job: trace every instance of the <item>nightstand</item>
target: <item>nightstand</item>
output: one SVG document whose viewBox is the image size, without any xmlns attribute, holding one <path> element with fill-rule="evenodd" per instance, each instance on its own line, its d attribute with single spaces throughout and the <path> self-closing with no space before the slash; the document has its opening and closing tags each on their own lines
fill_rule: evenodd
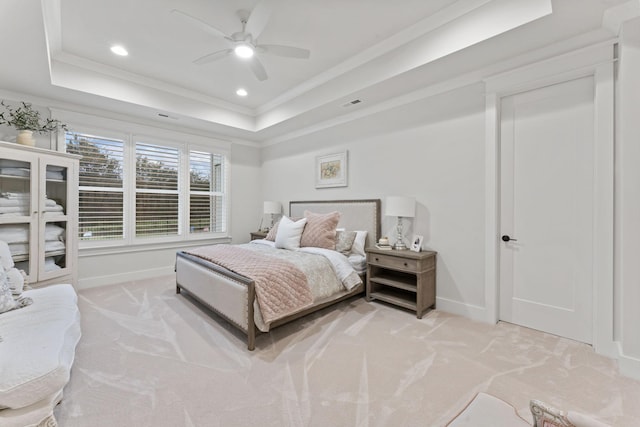
<svg viewBox="0 0 640 427">
<path fill-rule="evenodd" d="M 267 236 L 268 232 L 266 231 L 255 231 L 250 233 L 251 239 L 252 240 L 260 239 L 264 239 Z"/>
<path fill-rule="evenodd" d="M 436 252 L 431 251 L 415 252 L 408 250 L 385 250 L 374 248 L 367 248 L 367 264 L 366 297 L 367 301 L 377 300 L 382 301 L 414 311 L 419 319 L 435 304 Z"/>
</svg>

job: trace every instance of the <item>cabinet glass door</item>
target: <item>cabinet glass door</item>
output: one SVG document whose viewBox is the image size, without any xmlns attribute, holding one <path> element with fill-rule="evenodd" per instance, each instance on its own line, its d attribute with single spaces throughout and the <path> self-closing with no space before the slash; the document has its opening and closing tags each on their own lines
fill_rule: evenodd
<svg viewBox="0 0 640 427">
<path fill-rule="evenodd" d="M 57 159 L 49 160 L 41 157 L 40 173 L 41 189 L 45 190 L 40 192 L 38 201 L 39 205 L 40 230 L 39 241 L 39 276 L 40 280 L 45 280 L 68 274 L 68 263 L 71 252 L 69 244 L 72 240 L 69 235 L 70 230 L 68 212 L 70 202 L 72 198 L 69 193 L 70 189 L 68 178 L 72 164 L 64 159 Z"/>
<path fill-rule="evenodd" d="M 30 268 L 32 264 L 30 256 L 33 252 L 35 245 L 31 238 L 35 233 L 32 219 L 37 215 L 37 183 L 33 178 L 37 173 L 37 163 L 24 156 L 18 155 L 10 158 L 0 158 L 0 239 L 7 243 L 13 259 L 17 267 L 24 270 L 30 276 Z"/>
</svg>

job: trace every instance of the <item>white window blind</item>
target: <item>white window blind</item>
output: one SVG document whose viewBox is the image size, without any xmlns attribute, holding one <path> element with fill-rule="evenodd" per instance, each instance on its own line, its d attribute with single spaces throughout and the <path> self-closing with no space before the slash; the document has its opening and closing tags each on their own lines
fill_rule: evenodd
<svg viewBox="0 0 640 427">
<path fill-rule="evenodd" d="M 135 202 L 136 212 L 136 227 L 135 236 L 140 237 L 167 236 L 179 234 L 179 175 L 180 153 L 178 148 L 146 143 L 136 142 L 135 146 L 136 166 L 136 198 Z"/>
<path fill-rule="evenodd" d="M 79 188 L 80 209 L 79 224 L 80 247 L 116 246 L 151 243 L 156 244 L 184 240 L 197 240 L 224 237 L 228 229 L 228 196 L 226 192 L 228 185 L 228 151 L 200 144 L 194 145 L 189 142 L 167 142 L 129 135 L 123 138 L 98 136 L 90 131 L 79 131 L 77 126 L 74 132 L 65 133 L 67 152 L 80 155 Z"/>
<path fill-rule="evenodd" d="M 81 155 L 79 177 L 79 239 L 84 240 L 116 240 L 124 238 L 124 200 L 123 175 L 124 141 L 71 132 L 65 134 L 67 152 Z"/>
<path fill-rule="evenodd" d="M 200 151 L 189 151 L 190 180 L 189 197 L 189 217 L 190 233 L 217 232 L 224 232 L 226 228 L 226 203 L 224 191 L 224 156 Z"/>
</svg>

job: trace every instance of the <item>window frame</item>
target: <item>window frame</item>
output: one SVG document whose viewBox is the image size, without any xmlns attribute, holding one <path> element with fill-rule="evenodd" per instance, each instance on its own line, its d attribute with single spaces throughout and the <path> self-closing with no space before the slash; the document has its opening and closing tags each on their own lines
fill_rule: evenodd
<svg viewBox="0 0 640 427">
<path fill-rule="evenodd" d="M 210 190 L 207 192 L 200 192 L 207 194 L 211 197 L 222 196 L 225 209 L 223 213 L 224 219 L 224 226 L 222 232 L 202 232 L 194 233 L 190 232 L 191 206 L 190 196 L 194 194 L 194 190 L 191 189 L 190 172 L 185 175 L 187 189 L 184 193 L 184 202 L 187 207 L 188 213 L 184 219 L 185 232 L 192 236 L 214 233 L 221 234 L 228 236 L 230 227 L 229 214 L 229 199 L 228 188 L 229 166 L 229 160 L 228 156 L 221 153 L 215 153 L 206 147 L 195 144 L 189 144 L 185 157 L 186 168 L 190 171 L 191 167 L 191 152 L 206 152 L 215 155 L 221 155 L 223 159 L 223 165 L 221 177 L 223 191 L 218 191 Z M 213 179 L 213 170 L 212 177 Z"/>
<path fill-rule="evenodd" d="M 57 115 L 65 120 L 69 127 L 70 132 L 98 137 L 118 139 L 124 141 L 123 158 L 123 239 L 113 240 L 83 240 L 78 238 L 80 250 L 103 249 L 107 250 L 126 247 L 148 247 L 153 246 L 158 248 L 184 246 L 189 246 L 191 242 L 209 242 L 230 241 L 231 220 L 230 215 L 231 203 L 229 191 L 230 163 L 230 144 L 201 136 L 125 122 L 77 113 L 66 112 Z M 172 147 L 178 149 L 179 160 L 178 189 L 178 219 L 178 235 L 141 237 L 135 236 L 136 216 L 135 208 L 136 200 L 136 142 Z M 223 168 L 222 193 L 224 208 L 224 226 L 221 232 L 214 231 L 194 233 L 189 233 L 189 197 L 190 193 L 189 166 L 189 151 L 200 151 L 222 156 L 224 164 Z M 62 131 L 58 139 L 58 151 L 66 151 L 66 138 Z M 107 126 L 94 126 L 95 122 L 108 122 Z"/>
<path fill-rule="evenodd" d="M 171 141 L 162 140 L 144 135 L 140 135 L 132 134 L 130 142 L 131 156 L 129 164 L 131 181 L 131 214 L 130 216 L 131 226 L 130 230 L 132 243 L 145 243 L 170 242 L 178 240 L 190 240 L 187 238 L 183 239 L 179 238 L 184 234 L 184 227 L 182 226 L 185 206 L 182 202 L 181 194 L 184 193 L 184 172 L 183 161 L 185 148 L 188 144 L 182 144 Z M 152 145 L 164 146 L 178 149 L 178 186 L 177 190 L 178 200 L 178 232 L 176 235 L 140 237 L 136 236 L 137 230 L 137 213 L 136 204 L 138 191 L 137 184 L 137 178 L 136 163 L 137 159 L 136 150 L 137 143 Z M 153 190 L 148 193 L 154 193 L 157 191 Z M 188 214 L 188 205 L 186 208 Z"/>
</svg>

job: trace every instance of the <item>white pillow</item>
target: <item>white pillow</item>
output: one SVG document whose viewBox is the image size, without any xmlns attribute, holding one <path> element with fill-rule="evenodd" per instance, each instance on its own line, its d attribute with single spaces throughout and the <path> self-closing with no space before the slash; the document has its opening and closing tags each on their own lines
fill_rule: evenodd
<svg viewBox="0 0 640 427">
<path fill-rule="evenodd" d="M 3 270 L 7 270 L 10 268 L 14 267 L 14 264 L 10 249 L 8 245 L 5 241 L 0 240 L 0 266 Z"/>
<path fill-rule="evenodd" d="M 355 239 L 351 248 L 351 254 L 361 255 L 362 256 L 366 256 L 365 249 L 366 240 L 367 234 L 367 230 L 363 231 L 356 231 L 356 235 Z"/>
<path fill-rule="evenodd" d="M 25 279 L 21 271 L 14 267 L 6 270 L 7 283 L 12 292 L 14 296 L 18 296 L 23 292 Z"/>
<path fill-rule="evenodd" d="M 0 314 L 17 308 L 17 304 L 13 297 L 12 293 L 7 280 L 7 276 L 4 270 L 0 268 Z"/>
<path fill-rule="evenodd" d="M 300 246 L 300 239 L 307 221 L 307 219 L 303 218 L 294 222 L 290 218 L 283 216 L 279 224 L 275 240 L 275 247 L 283 249 L 298 249 Z"/>
</svg>

